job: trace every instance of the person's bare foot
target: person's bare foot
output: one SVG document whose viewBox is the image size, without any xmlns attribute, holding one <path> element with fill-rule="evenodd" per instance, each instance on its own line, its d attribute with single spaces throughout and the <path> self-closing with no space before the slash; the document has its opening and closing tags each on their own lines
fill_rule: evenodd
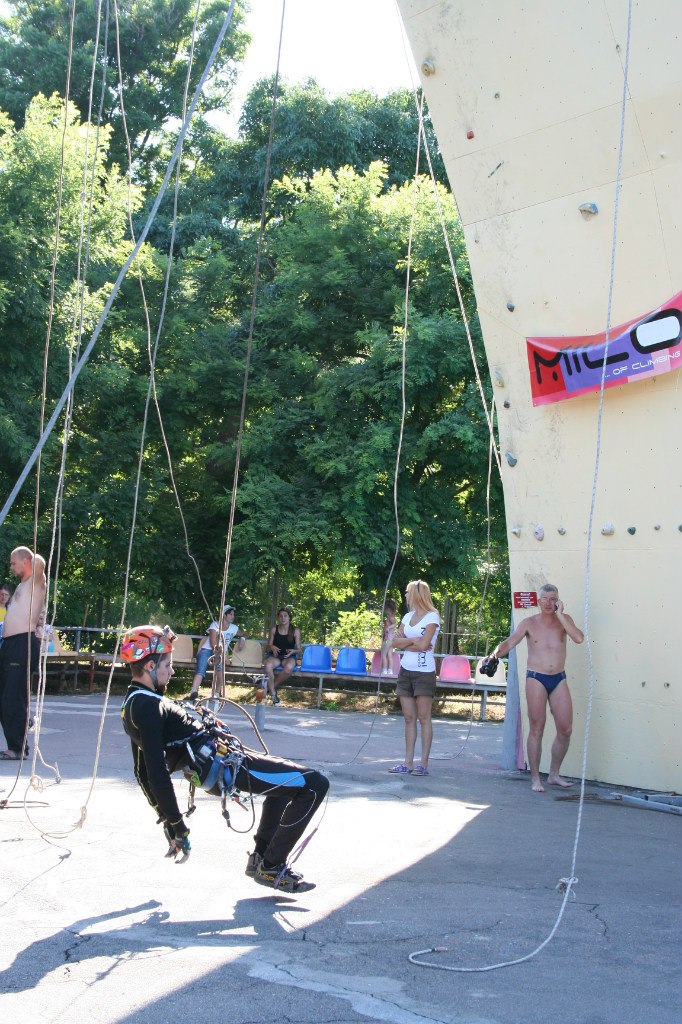
<svg viewBox="0 0 682 1024">
<path fill-rule="evenodd" d="M 557 786 L 561 788 L 570 788 L 574 785 L 573 782 L 568 781 L 563 779 L 558 775 L 548 775 L 547 781 L 548 785 Z"/>
<path fill-rule="evenodd" d="M 544 792 L 544 788 L 541 781 L 539 776 L 536 778 L 532 778 L 532 782 L 531 787 L 532 792 Z"/>
</svg>

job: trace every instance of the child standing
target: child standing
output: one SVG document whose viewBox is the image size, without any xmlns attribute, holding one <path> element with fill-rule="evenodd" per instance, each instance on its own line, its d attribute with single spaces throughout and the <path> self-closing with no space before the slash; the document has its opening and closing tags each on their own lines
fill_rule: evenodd
<svg viewBox="0 0 682 1024">
<path fill-rule="evenodd" d="M 385 615 L 382 632 L 381 665 L 381 672 L 382 676 L 393 676 L 393 671 L 392 663 L 393 659 L 393 638 L 396 627 L 396 617 L 397 607 L 395 602 L 388 598 L 385 602 Z"/>
</svg>

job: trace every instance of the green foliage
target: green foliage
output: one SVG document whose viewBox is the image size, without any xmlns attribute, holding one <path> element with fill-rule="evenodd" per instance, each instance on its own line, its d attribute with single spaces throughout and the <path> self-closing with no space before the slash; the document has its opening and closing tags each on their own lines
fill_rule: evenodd
<svg viewBox="0 0 682 1024">
<path fill-rule="evenodd" d="M 362 603 L 357 609 L 346 611 L 340 611 L 338 621 L 329 632 L 327 639 L 328 644 L 334 646 L 350 646 L 368 649 L 381 647 L 381 626 L 378 613 L 369 609 Z"/>
<path fill-rule="evenodd" d="M 330 101 L 313 83 L 284 89 L 278 109 L 275 153 L 254 334 L 227 598 L 237 605 L 239 624 L 258 636 L 268 620 L 274 578 L 284 583 L 304 640 L 367 644 L 378 635 L 381 597 L 396 545 L 394 471 L 401 428 L 403 335 L 407 242 L 414 210 L 405 375 L 405 417 L 397 490 L 400 544 L 391 589 L 402 593 L 411 577 L 427 578 L 439 602 L 451 595 L 469 626 L 477 618 L 486 555 L 488 435 L 442 235 L 441 208 L 456 261 L 480 366 L 484 361 L 461 225 L 450 194 L 423 177 L 412 183 L 416 125 L 414 102 L 406 93 L 380 99 L 364 92 Z M 174 137 L 163 130 L 180 92 L 191 5 L 152 1 L 121 6 L 131 116 L 136 117 L 136 186 L 130 188 L 116 165 L 122 142 L 114 92 L 95 152 L 94 130 L 55 97 L 25 101 L 37 83 L 52 91 L 64 43 L 64 10 L 58 5 L 19 5 L 0 31 L 0 94 L 12 116 L 0 115 L 0 313 L 5 388 L 0 396 L 0 494 L 7 495 L 39 436 L 45 340 L 51 305 L 50 282 L 63 145 L 63 182 L 50 347 L 47 358 L 46 416 L 61 393 L 80 343 L 88 337 L 131 245 L 127 217 L 145 218 Z M 190 543 L 209 602 L 215 610 L 221 587 L 246 357 L 269 92 L 260 82 L 245 107 L 239 140 L 228 140 L 199 119 L 189 137 L 182 166 L 176 245 L 155 377 L 156 392 Z M 116 622 L 121 611 L 152 344 L 162 302 L 172 215 L 169 195 L 76 386 L 61 518 L 58 622 Z M 127 617 L 168 621 L 184 631 L 203 632 L 209 622 L 176 507 L 160 425 L 151 404 L 140 476 Z M 499 481 L 494 477 L 491 492 L 492 581 L 484 621 L 506 625 L 505 530 Z M 52 546 L 53 506 L 61 458 L 61 423 L 42 455 L 37 547 L 48 555 Z M 35 483 L 25 486 L 0 534 L 0 564 L 17 543 L 32 543 Z M 230 61 L 243 43 L 236 31 L 216 80 L 214 96 L 229 91 Z M 87 221 L 83 168 L 94 163 L 92 219 Z M 18 72 L 32 39 L 46 66 Z M 153 20 L 145 69 L 136 35 Z M 76 38 L 86 54 L 92 27 L 81 13 Z M 206 6 L 201 38 L 226 4 Z M 75 68 L 73 96 L 83 97 L 84 70 Z M 88 262 L 84 288 L 78 282 L 78 267 Z M 150 316 L 143 309 L 138 274 L 142 278 Z M 161 38 L 174 40 L 168 52 L 156 45 Z"/>
<path fill-rule="evenodd" d="M 367 91 L 359 91 L 330 99 L 312 79 L 303 84 L 289 85 L 280 82 L 274 122 L 271 179 L 297 178 L 307 182 L 318 170 L 348 166 L 357 172 L 365 171 L 373 161 L 383 161 L 388 169 L 386 188 L 403 184 L 413 178 L 418 119 L 414 95 L 407 90 L 397 90 L 382 99 Z M 264 78 L 252 88 L 242 110 L 240 122 L 240 140 L 231 148 L 230 161 L 224 168 L 223 177 L 227 194 L 234 196 L 236 216 L 252 220 L 260 215 L 265 159 L 270 128 L 273 82 Z M 427 112 L 425 122 L 435 173 L 439 181 L 447 182 L 446 174 Z M 286 192 L 280 192 L 271 202 L 270 215 L 279 214 L 286 206 Z"/>
<path fill-rule="evenodd" d="M 102 4 L 102 19 L 97 46 L 97 68 L 93 84 L 94 112 L 98 107 L 105 67 L 103 122 L 112 127 L 111 160 L 126 166 L 126 149 L 122 119 L 117 54 L 120 49 L 125 114 L 135 159 L 145 155 L 168 120 L 181 115 L 196 5 L 195 0 L 117 0 L 118 28 L 113 5 Z M 0 106 L 19 127 L 32 98 L 38 93 L 64 95 L 67 71 L 70 27 L 69 7 L 59 0 L 49 0 L 38 4 L 23 0 L 3 5 L 11 10 L 8 16 L 0 19 Z M 70 98 L 86 115 L 89 110 L 93 55 L 96 47 L 98 2 L 78 3 L 73 33 Z M 243 58 L 248 38 L 240 29 L 244 14 L 238 4 L 202 101 L 203 111 L 223 108 L 229 101 L 236 74 L 236 63 Z M 209 0 L 201 5 L 196 33 L 190 90 L 194 89 L 203 70 L 229 6 L 229 0 Z M 107 10 L 109 14 L 106 55 L 104 49 Z"/>
</svg>

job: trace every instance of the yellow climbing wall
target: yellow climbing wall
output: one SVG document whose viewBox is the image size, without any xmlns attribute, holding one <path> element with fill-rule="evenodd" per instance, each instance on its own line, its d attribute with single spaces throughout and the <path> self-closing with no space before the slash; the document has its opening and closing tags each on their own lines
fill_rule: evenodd
<svg viewBox="0 0 682 1024">
<path fill-rule="evenodd" d="M 627 0 L 573 0 L 569 5 L 537 0 L 484 3 L 477 0 L 398 0 L 463 224 L 497 405 L 513 591 L 535 590 L 545 581 L 555 582 L 578 625 L 584 624 L 588 527 L 597 444 L 598 392 L 533 408 L 525 337 L 595 334 L 606 329 L 628 14 Z M 635 787 L 682 791 L 681 740 L 682 675 L 677 640 L 682 634 L 682 527 L 681 376 L 679 370 L 605 391 L 589 590 L 589 624 L 594 670 L 594 696 L 587 769 L 588 778 Z M 640 0 L 633 8 L 611 326 L 646 315 L 682 289 L 682 1 Z M 567 669 L 575 706 L 574 736 L 563 770 L 580 775 L 589 679 L 587 649 L 570 644 Z M 541 770 L 546 771 L 553 726 L 549 723 Z M 578 207 L 594 202 L 599 212 L 585 219 Z M 526 651 L 519 647 L 519 674 L 523 680 Z M 538 523 L 545 529 L 543 541 L 533 535 Z M 512 469 L 505 453 L 518 460 Z"/>
</svg>

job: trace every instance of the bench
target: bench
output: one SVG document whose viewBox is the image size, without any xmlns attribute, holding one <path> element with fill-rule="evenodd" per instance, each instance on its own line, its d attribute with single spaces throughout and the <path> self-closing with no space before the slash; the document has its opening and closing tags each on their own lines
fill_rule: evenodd
<svg viewBox="0 0 682 1024">
<path fill-rule="evenodd" d="M 82 651 L 72 651 L 64 648 L 59 645 L 55 645 L 55 649 L 46 653 L 44 661 L 44 668 L 46 683 L 55 675 L 58 679 L 57 692 L 63 692 L 67 686 L 67 674 L 71 676 L 71 683 L 74 691 L 78 689 L 78 683 L 79 673 L 86 672 L 89 692 L 94 690 L 95 677 L 98 672 L 109 674 L 113 661 L 115 670 L 121 669 L 125 667 L 121 661 L 115 661 L 112 654 Z M 37 677 L 36 671 L 33 677 Z"/>
<path fill-rule="evenodd" d="M 318 644 L 316 655 L 325 667 L 319 669 L 298 667 L 292 674 L 283 687 L 317 693 L 317 708 L 321 707 L 323 693 L 325 686 L 333 692 L 336 688 L 341 692 L 352 691 L 363 696 L 377 696 L 384 699 L 395 695 L 396 676 L 380 676 L 377 670 L 380 664 L 374 654 L 371 672 L 343 672 L 325 666 L 331 664 L 331 648 L 325 648 L 330 653 L 324 657 Z M 477 662 L 474 677 L 471 673 L 472 663 L 478 660 L 464 655 L 436 656 L 440 662 L 437 684 L 437 694 L 447 694 L 440 699 L 454 702 L 467 700 L 464 694 L 469 694 L 480 706 L 480 720 L 487 718 L 488 695 L 506 695 L 506 672 L 504 663 L 500 662 L 495 677 L 491 678 L 481 674 Z M 366 681 L 374 684 L 372 689 L 357 687 Z M 313 682 L 313 686 L 306 686 L 303 681 L 307 678 Z M 347 663 L 347 659 L 341 658 L 342 663 Z"/>
<path fill-rule="evenodd" d="M 442 699 L 457 701 L 456 693 L 468 693 L 474 696 L 474 701 L 480 704 L 480 720 L 485 720 L 487 716 L 487 699 L 489 694 L 506 696 L 506 684 L 502 685 L 490 679 L 485 681 L 479 680 L 471 680 L 467 682 L 460 682 L 454 683 L 437 681 L 437 694 L 445 692 L 452 694 L 452 698 L 446 697 Z M 462 697 L 461 702 L 471 699 Z M 480 697 L 476 700 L 475 694 L 480 694 Z"/>
</svg>

